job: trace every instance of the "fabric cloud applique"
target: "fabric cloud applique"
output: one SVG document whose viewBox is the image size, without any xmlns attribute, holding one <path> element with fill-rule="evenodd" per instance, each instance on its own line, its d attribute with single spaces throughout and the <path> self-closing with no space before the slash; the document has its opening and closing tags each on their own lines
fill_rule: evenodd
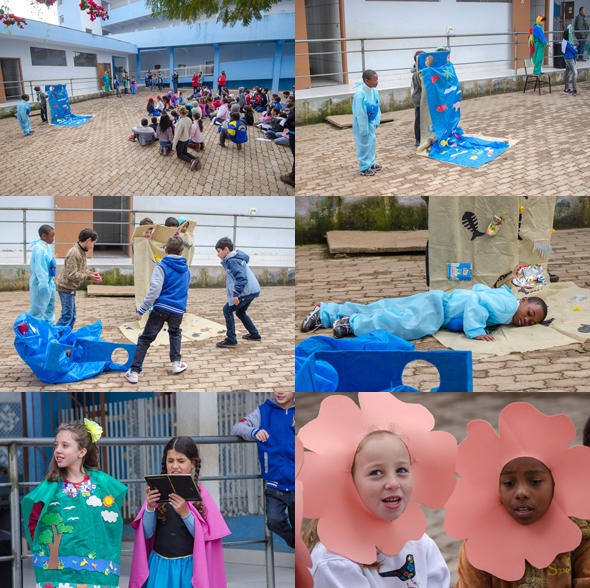
<svg viewBox="0 0 590 588">
<path fill-rule="evenodd" d="M 114 511 L 101 511 L 101 515 L 105 522 L 112 523 L 116 522 L 116 521 L 118 517 L 118 513 Z"/>
</svg>

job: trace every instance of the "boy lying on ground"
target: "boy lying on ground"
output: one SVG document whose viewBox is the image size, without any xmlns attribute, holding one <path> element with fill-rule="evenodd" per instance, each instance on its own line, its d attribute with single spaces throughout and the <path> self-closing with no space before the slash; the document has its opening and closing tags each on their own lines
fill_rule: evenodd
<svg viewBox="0 0 590 588">
<path fill-rule="evenodd" d="M 486 326 L 509 324 L 516 326 L 530 326 L 542 322 L 547 316 L 547 304 L 539 297 L 525 297 L 518 299 L 506 285 L 496 289 L 477 283 L 471 290 L 463 289 L 454 290 L 450 294 L 439 290 L 433 290 L 407 297 L 381 300 L 368 305 L 347 302 L 341 305 L 334 303 L 320 303 L 310 312 L 301 324 L 301 332 L 308 332 L 317 328 L 333 328 L 334 337 L 339 338 L 348 335 L 358 336 L 379 329 L 386 331 L 406 340 L 412 340 L 436 333 L 441 328 L 456 331 L 462 331 L 471 339 L 495 341 L 494 337 L 486 333 Z"/>
</svg>

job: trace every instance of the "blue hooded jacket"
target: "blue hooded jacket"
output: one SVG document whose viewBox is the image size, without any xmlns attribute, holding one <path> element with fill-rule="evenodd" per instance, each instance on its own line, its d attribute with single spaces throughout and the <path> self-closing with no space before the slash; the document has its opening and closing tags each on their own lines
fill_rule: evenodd
<svg viewBox="0 0 590 588">
<path fill-rule="evenodd" d="M 221 262 L 226 272 L 226 285 L 228 301 L 229 306 L 233 306 L 233 297 L 238 297 L 241 302 L 259 297 L 260 291 L 260 286 L 256 278 L 251 270 L 248 266 L 249 256 L 242 251 L 234 250 L 229 253 Z"/>
</svg>

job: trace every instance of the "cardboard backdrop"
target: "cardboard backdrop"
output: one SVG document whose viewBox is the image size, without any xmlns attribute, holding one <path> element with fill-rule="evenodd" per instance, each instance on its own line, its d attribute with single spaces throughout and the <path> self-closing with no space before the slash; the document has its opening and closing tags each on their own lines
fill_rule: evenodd
<svg viewBox="0 0 590 588">
<path fill-rule="evenodd" d="M 49 124 L 57 126 L 79 126 L 87 122 L 92 119 L 93 115 L 75 115 L 71 113 L 69 99 L 67 92 L 67 87 L 64 85 L 46 85 L 45 90 L 48 95 L 48 100 L 47 107 Z"/>
</svg>

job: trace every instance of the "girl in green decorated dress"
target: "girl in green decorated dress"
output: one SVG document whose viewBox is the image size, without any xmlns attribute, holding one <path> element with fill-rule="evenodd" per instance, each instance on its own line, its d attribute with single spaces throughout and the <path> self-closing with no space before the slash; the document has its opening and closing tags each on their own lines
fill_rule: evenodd
<svg viewBox="0 0 590 588">
<path fill-rule="evenodd" d="M 103 588 L 115 588 L 119 586 L 122 527 L 121 507 L 127 491 L 126 486 L 99 470 L 99 454 L 96 442 L 102 434 L 102 427 L 84 418 L 84 424 L 63 424 L 59 426 L 55 440 L 53 456 L 48 474 L 42 483 L 21 501 L 26 536 L 33 555 L 33 564 L 38 588 L 57 588 L 84 585 Z"/>
</svg>

